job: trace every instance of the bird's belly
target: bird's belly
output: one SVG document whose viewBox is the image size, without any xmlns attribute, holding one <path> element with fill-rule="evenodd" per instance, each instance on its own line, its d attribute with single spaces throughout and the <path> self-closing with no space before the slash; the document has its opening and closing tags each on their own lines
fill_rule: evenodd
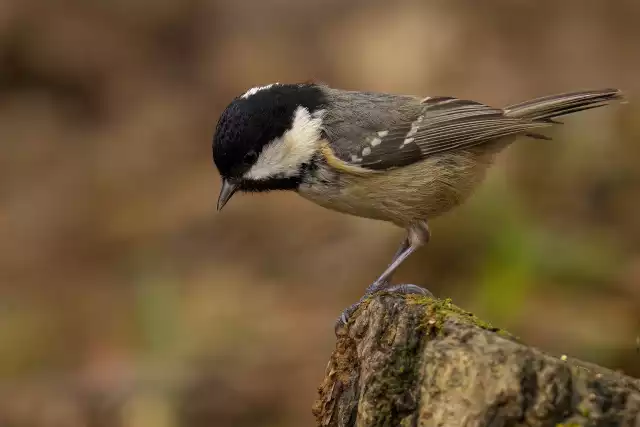
<svg viewBox="0 0 640 427">
<path fill-rule="evenodd" d="M 466 200 L 484 177 L 492 156 L 479 156 L 472 152 L 462 152 L 454 155 L 450 153 L 430 158 L 418 163 L 380 173 L 361 176 L 334 171 L 338 179 L 329 180 L 338 184 L 322 184 L 321 181 L 300 186 L 299 193 L 304 197 L 326 208 L 358 216 L 392 222 L 403 227 L 414 221 L 431 219 L 448 211 Z"/>
</svg>

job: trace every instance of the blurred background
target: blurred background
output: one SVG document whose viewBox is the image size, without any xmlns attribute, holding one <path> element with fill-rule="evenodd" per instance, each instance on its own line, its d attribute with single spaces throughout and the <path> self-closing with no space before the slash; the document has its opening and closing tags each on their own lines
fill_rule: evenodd
<svg viewBox="0 0 640 427">
<path fill-rule="evenodd" d="M 504 152 L 482 188 L 465 206 L 431 223 L 433 241 L 404 265 L 397 279 L 419 284 L 553 354 L 568 354 L 640 377 L 636 338 L 640 333 L 640 102 L 632 102 L 640 93 L 640 3 L 635 0 L 597 1 L 355 1 L 58 0 L 3 0 L 0 4 L 0 408 L 0 426 L 280 427 L 313 425 L 310 409 L 334 344 L 333 323 L 341 310 L 356 300 L 384 268 L 404 234 L 390 225 L 331 213 L 289 193 L 236 197 L 221 214 L 214 211 L 220 181 L 211 161 L 210 142 L 219 113 L 232 98 L 254 85 L 315 79 L 340 88 L 465 97 L 498 106 L 556 92 L 617 86 L 627 92 L 631 103 L 577 114 L 547 133 L 554 141 L 522 140 Z"/>
</svg>

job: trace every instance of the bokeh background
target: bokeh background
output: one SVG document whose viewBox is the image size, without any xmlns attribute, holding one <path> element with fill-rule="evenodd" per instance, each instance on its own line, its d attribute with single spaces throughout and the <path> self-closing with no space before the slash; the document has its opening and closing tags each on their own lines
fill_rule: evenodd
<svg viewBox="0 0 640 427">
<path fill-rule="evenodd" d="M 568 354 L 640 377 L 640 357 L 636 342 L 640 329 L 640 3 L 635 0 L 596 1 L 368 1 L 44 0 L 2 0 L 0 10 L 0 425 L 10 427 L 183 427 L 280 427 L 313 425 L 310 408 L 334 343 L 333 321 L 383 269 L 404 234 L 390 225 L 330 213 L 291 194 L 237 196 L 221 214 L 214 211 L 220 181 L 211 161 L 210 142 L 219 113 L 234 96 L 255 85 L 316 79 L 341 88 L 465 97 L 498 106 L 556 92 L 605 87 L 625 89 L 631 103 L 577 114 L 547 133 L 554 141 L 522 140 L 504 152 L 482 188 L 465 206 L 432 223 L 433 241 L 403 267 L 397 278 L 417 283 L 554 354 Z"/>
</svg>

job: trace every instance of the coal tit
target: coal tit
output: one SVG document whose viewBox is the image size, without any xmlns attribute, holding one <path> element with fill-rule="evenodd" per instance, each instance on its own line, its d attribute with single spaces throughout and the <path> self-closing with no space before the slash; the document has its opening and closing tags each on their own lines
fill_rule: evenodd
<svg viewBox="0 0 640 427">
<path fill-rule="evenodd" d="M 622 95 L 617 89 L 594 90 L 546 96 L 500 109 L 477 102 L 445 96 L 427 97 L 341 90 L 318 84 L 275 84 L 252 88 L 232 101 L 220 116 L 213 140 L 213 159 L 223 181 L 217 208 L 221 210 L 236 192 L 261 192 L 273 190 L 290 190 L 326 208 L 353 215 L 390 222 L 407 230 L 407 234 L 391 263 L 378 279 L 368 288 L 365 295 L 384 289 L 406 293 L 428 293 L 423 289 L 414 285 L 389 285 L 392 275 L 405 259 L 429 240 L 428 221 L 464 202 L 482 180 L 497 154 L 520 135 L 546 139 L 539 131 L 554 124 L 554 117 L 602 106 Z M 353 304 L 340 317 L 336 326 L 344 324 L 357 304 Z"/>
</svg>

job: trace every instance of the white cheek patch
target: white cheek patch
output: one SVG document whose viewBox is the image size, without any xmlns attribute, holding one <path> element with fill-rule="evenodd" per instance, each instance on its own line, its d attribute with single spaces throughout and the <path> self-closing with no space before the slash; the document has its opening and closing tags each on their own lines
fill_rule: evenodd
<svg viewBox="0 0 640 427">
<path fill-rule="evenodd" d="M 313 156 L 320 148 L 320 136 L 322 125 L 322 116 L 324 110 L 317 111 L 312 114 L 305 108 L 301 106 L 296 109 L 291 129 L 285 132 L 282 137 L 274 140 L 265 146 L 254 165 L 243 176 L 247 179 L 263 179 L 276 176 L 283 177 L 290 177 L 298 174 L 301 165 L 310 161 Z"/>
<path fill-rule="evenodd" d="M 272 83 L 274 84 L 269 84 L 264 86 L 256 87 L 254 87 L 250 89 L 240 97 L 245 99 L 261 91 L 266 90 L 270 88 L 275 85 L 277 85 L 280 83 Z"/>
</svg>

